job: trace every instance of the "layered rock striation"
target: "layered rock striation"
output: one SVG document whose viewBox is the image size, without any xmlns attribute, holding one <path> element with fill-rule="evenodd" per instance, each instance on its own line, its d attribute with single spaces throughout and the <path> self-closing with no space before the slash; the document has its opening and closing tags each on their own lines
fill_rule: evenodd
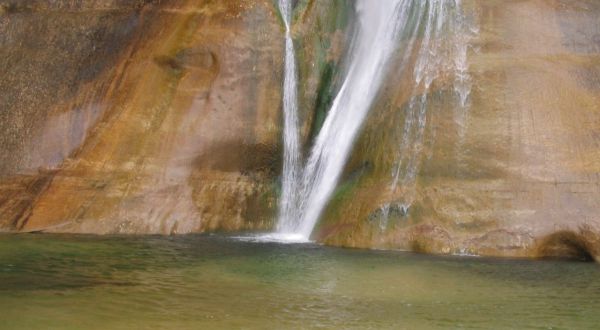
<svg viewBox="0 0 600 330">
<path fill-rule="evenodd" d="M 275 1 L 266 0 L 216 1 L 88 0 L 84 1 L 0 0 L 0 203 L 0 231 L 17 232 L 39 231 L 81 233 L 175 234 L 210 231 L 269 230 L 274 228 L 282 164 L 282 92 L 284 29 Z M 471 91 L 465 104 L 458 100 L 449 77 L 442 75 L 427 89 L 409 93 L 415 77 L 394 65 L 356 143 L 342 180 L 313 235 L 315 239 L 330 245 L 402 249 L 431 253 L 492 255 L 497 256 L 598 258 L 600 254 L 600 38 L 600 6 L 595 1 L 527 0 L 462 1 L 478 30 L 470 38 L 467 53 Z M 342 79 L 354 29 L 352 1 L 301 0 L 296 2 L 292 31 L 298 59 L 301 135 L 307 150 L 319 130 Z M 402 136 L 414 97 L 428 95 L 422 133 L 417 147 L 402 150 Z M 391 188 L 398 165 L 410 158 L 415 176 Z"/>
</svg>

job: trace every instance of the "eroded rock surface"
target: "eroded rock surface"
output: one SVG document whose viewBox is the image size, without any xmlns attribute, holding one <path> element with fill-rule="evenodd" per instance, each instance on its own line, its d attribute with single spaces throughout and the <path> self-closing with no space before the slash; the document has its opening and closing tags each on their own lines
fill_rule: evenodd
<svg viewBox="0 0 600 330">
<path fill-rule="evenodd" d="M 0 231 L 37 231 L 103 233 L 184 233 L 210 231 L 265 230 L 273 229 L 281 170 L 281 100 L 283 48 L 283 27 L 274 0 L 213 1 L 91 0 L 82 1 L 0 0 Z M 398 143 L 393 132 L 402 129 L 408 98 L 405 87 L 412 77 L 391 74 L 353 152 L 345 176 L 313 236 L 327 244 L 358 247 L 397 248 L 424 252 L 519 256 L 598 258 L 600 254 L 600 71 L 600 6 L 596 1 L 528 0 L 462 1 L 477 14 L 478 33 L 468 52 L 472 89 L 467 112 L 457 112 L 450 104 L 457 103 L 443 78 L 430 91 L 425 133 L 415 183 L 390 193 L 390 178 Z M 302 132 L 306 147 L 318 132 L 341 79 L 352 26 L 351 1 L 300 0 L 296 5 L 293 32 L 298 54 Z"/>
<path fill-rule="evenodd" d="M 512 256 L 548 256 L 562 248 L 544 248 L 554 233 L 566 232 L 563 247 L 580 247 L 598 257 L 597 235 L 600 230 L 600 41 L 600 6 L 594 1 L 528 1 L 465 1 L 477 13 L 479 30 L 468 54 L 473 85 L 469 106 L 457 112 L 455 97 L 444 82 L 438 82 L 429 96 L 424 143 L 418 159 L 420 164 L 414 186 L 401 187 L 396 194 L 391 194 L 389 187 L 394 139 L 390 131 L 403 129 L 404 117 L 393 119 L 407 104 L 406 96 L 393 90 L 383 99 L 367 124 L 347 171 L 348 177 L 329 209 L 319 231 L 319 238 L 330 244 L 363 247 L 398 248 L 428 252 Z M 383 217 L 381 209 L 391 203 L 387 217 Z M 360 178 L 351 176 L 365 168 Z"/>
<path fill-rule="evenodd" d="M 182 233 L 222 230 L 268 230 L 273 226 L 281 159 L 280 134 L 281 82 L 283 53 L 282 26 L 275 2 L 265 0 L 239 1 L 51 1 L 33 0 L 29 1 L 3 1 L 0 22 L 3 79 L 0 83 L 2 114 L 0 141 L 1 211 L 0 228 L 6 231 L 44 231 L 102 233 Z M 294 35 L 305 43 L 301 74 L 307 82 L 301 95 L 303 104 L 316 103 L 318 83 L 326 65 L 339 61 L 341 54 L 331 36 L 343 34 L 343 1 L 332 7 L 323 2 L 299 1 Z M 305 122 L 311 120 L 310 111 L 304 112 Z"/>
</svg>

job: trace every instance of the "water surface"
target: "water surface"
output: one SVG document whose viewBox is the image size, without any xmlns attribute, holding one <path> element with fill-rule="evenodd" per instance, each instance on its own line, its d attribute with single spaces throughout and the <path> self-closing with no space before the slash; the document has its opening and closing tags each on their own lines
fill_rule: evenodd
<svg viewBox="0 0 600 330">
<path fill-rule="evenodd" d="M 600 265 L 587 263 L 446 257 L 434 257 L 407 253 L 340 249 L 307 244 L 254 243 L 225 237 L 197 235 L 172 237 L 113 237 L 42 235 L 0 235 L 0 329 L 279 329 L 283 328 L 408 329 L 474 329 L 483 328 L 506 329 L 572 329 L 597 328 L 600 323 Z"/>
</svg>

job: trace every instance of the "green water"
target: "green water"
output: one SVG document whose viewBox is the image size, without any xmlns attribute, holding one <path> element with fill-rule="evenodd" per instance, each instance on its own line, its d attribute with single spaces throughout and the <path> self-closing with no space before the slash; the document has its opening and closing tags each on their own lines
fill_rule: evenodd
<svg viewBox="0 0 600 330">
<path fill-rule="evenodd" d="M 146 237 L 114 237 L 27 235 L 0 235 L 0 329 L 280 329 L 284 328 L 365 329 L 491 329 L 591 329 L 600 327 L 600 266 L 596 264 L 550 261 L 526 261 L 437 257 L 403 253 L 339 249 L 312 245 L 285 245 L 273 243 L 252 243 L 219 236 Z"/>
</svg>

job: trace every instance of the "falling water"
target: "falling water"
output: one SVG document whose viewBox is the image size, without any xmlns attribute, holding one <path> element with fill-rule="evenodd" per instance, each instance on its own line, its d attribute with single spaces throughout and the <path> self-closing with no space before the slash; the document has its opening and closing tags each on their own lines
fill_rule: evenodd
<svg viewBox="0 0 600 330">
<path fill-rule="evenodd" d="M 455 78 L 455 87 L 462 105 L 467 103 L 470 85 L 466 62 L 466 39 L 460 39 L 463 17 L 460 11 L 460 0 L 379 0 L 376 4 L 371 0 L 356 0 L 358 30 L 350 56 L 350 64 L 344 81 L 303 168 L 297 164 L 301 163 L 295 97 L 295 68 L 292 43 L 289 34 L 289 18 L 286 21 L 286 62 L 286 72 L 284 94 L 285 128 L 284 141 L 285 147 L 283 189 L 278 230 L 279 235 L 294 235 L 307 240 L 336 186 L 347 160 L 355 139 L 381 86 L 394 53 L 400 47 L 402 64 L 398 67 L 403 71 L 414 60 L 414 83 L 406 87 L 415 95 L 410 102 L 400 149 L 404 152 L 411 148 L 409 157 L 400 157 L 392 180 L 391 189 L 395 190 L 402 177 L 415 177 L 426 122 L 427 92 L 433 82 L 445 72 L 452 72 Z M 280 3 L 282 13 L 289 11 L 289 3 L 284 0 Z M 458 37 L 443 41 L 447 32 Z"/>
<path fill-rule="evenodd" d="M 403 0 L 383 0 L 374 5 L 370 0 L 359 0 L 356 4 L 359 21 L 359 30 L 347 75 L 318 136 L 302 172 L 291 189 L 284 188 L 281 206 L 279 233 L 286 234 L 296 234 L 307 239 L 336 185 L 355 138 L 378 91 L 384 76 L 384 68 L 395 48 L 397 35 L 406 6 L 401 6 Z M 297 131 L 293 133 L 297 138 Z M 290 174 L 284 170 L 285 175 Z"/>
<path fill-rule="evenodd" d="M 297 107 L 297 82 L 296 63 L 293 40 L 291 35 L 292 5 L 292 0 L 279 0 L 280 11 L 285 25 L 285 60 L 283 98 L 284 128 L 284 160 L 282 182 L 282 197 L 279 204 L 279 208 L 280 220 L 278 224 L 279 230 L 291 234 L 284 229 L 290 226 L 289 222 L 294 219 L 286 215 L 294 214 L 297 207 L 297 203 L 299 191 L 297 187 L 300 171 L 300 148 Z"/>
<path fill-rule="evenodd" d="M 477 34 L 478 30 L 473 18 L 466 14 L 460 0 L 430 0 L 428 5 L 422 5 L 417 12 L 424 24 L 422 41 L 419 48 L 409 47 L 406 54 L 415 52 L 417 58 L 412 74 L 414 78 L 412 88 L 411 97 L 405 110 L 405 119 L 396 163 L 392 175 L 390 190 L 392 195 L 398 195 L 399 187 L 403 187 L 401 199 L 392 204 L 386 203 L 382 209 L 383 217 L 382 228 L 386 226 L 391 207 L 395 210 L 400 210 L 402 214 L 406 214 L 412 202 L 412 195 L 422 155 L 427 119 L 428 99 L 433 83 L 444 78 L 450 78 L 457 102 L 453 105 L 449 104 L 444 106 L 452 107 L 455 112 L 455 121 L 459 128 L 459 144 L 464 131 L 468 106 L 468 102 L 471 91 L 471 78 L 468 71 L 467 54 L 471 39 Z"/>
</svg>

